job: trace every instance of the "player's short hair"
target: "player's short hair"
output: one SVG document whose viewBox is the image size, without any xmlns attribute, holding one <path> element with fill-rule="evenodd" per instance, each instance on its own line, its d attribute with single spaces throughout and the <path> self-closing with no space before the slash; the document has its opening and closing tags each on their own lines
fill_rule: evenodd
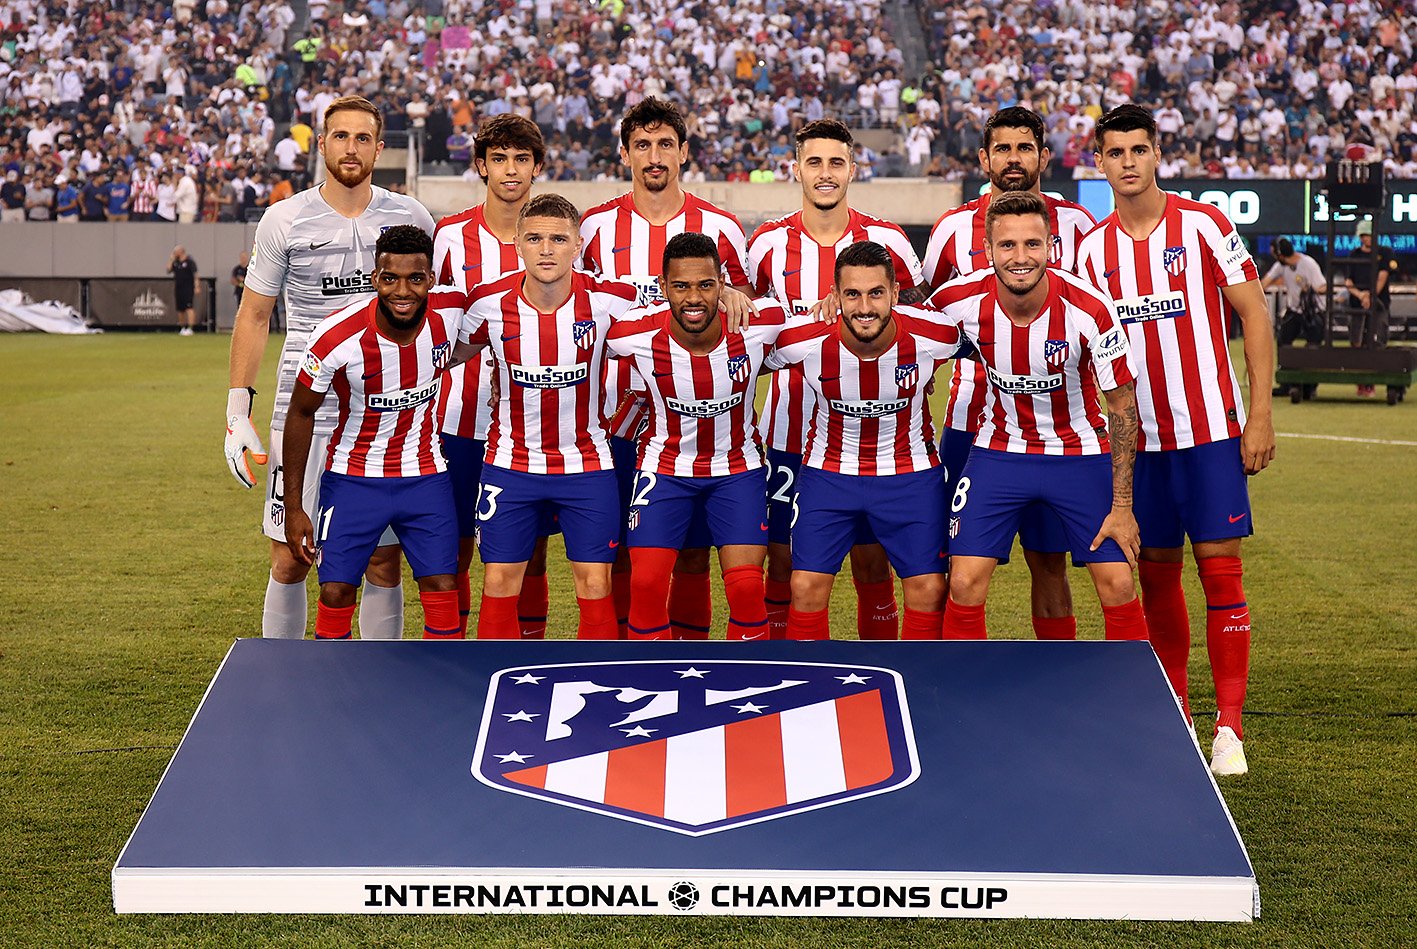
<svg viewBox="0 0 1417 949">
<path fill-rule="evenodd" d="M 1287 238 L 1281 237 L 1276 240 L 1274 247 L 1276 256 L 1281 257 L 1288 257 L 1294 253 L 1294 248 L 1291 242 Z"/>
<path fill-rule="evenodd" d="M 841 274 L 845 267 L 883 267 L 887 274 L 888 285 L 894 285 L 896 281 L 894 262 L 889 252 L 882 244 L 872 241 L 856 241 L 839 253 L 836 259 L 833 276 L 835 283 L 839 283 Z"/>
<path fill-rule="evenodd" d="M 332 101 L 325 109 L 322 128 L 328 127 L 330 116 L 342 111 L 356 111 L 366 113 L 374 118 L 376 125 L 376 140 L 382 141 L 384 126 L 384 120 L 381 110 L 367 99 L 361 96 L 343 96 Z"/>
<path fill-rule="evenodd" d="M 1040 117 L 1031 110 L 1020 106 L 1011 106 L 999 110 L 990 116 L 983 128 L 983 147 L 986 151 L 991 147 L 993 130 L 1003 128 L 1019 128 L 1026 129 L 1032 133 L 1036 145 L 1040 151 L 1045 147 L 1045 127 Z"/>
<path fill-rule="evenodd" d="M 507 113 L 486 119 L 479 128 L 474 143 L 474 161 L 485 161 L 489 151 L 495 148 L 510 148 L 531 151 L 535 165 L 540 166 L 544 164 L 546 149 L 543 135 L 539 127 L 529 119 L 513 113 Z M 486 175 L 480 175 L 485 184 L 488 180 Z"/>
<path fill-rule="evenodd" d="M 582 217 L 575 205 L 563 196 L 553 193 L 544 193 L 533 196 L 523 207 L 518 218 L 518 230 L 527 217 L 541 217 L 565 219 L 578 229 Z"/>
<path fill-rule="evenodd" d="M 1094 149 L 1098 152 L 1102 151 L 1104 138 L 1107 132 L 1127 132 L 1139 130 L 1145 131 L 1150 142 L 1154 144 L 1157 138 L 1157 125 L 1151 112 L 1143 107 L 1134 103 L 1127 103 L 1116 107 L 1104 114 L 1098 121 L 1094 130 Z"/>
<path fill-rule="evenodd" d="M 833 118 L 824 118 L 804 124 L 795 134 L 795 151 L 799 156 L 806 142 L 816 139 L 825 139 L 841 142 L 850 149 L 854 149 L 855 141 L 850 129 L 840 120 Z"/>
<path fill-rule="evenodd" d="M 716 242 L 706 234 L 695 232 L 683 232 L 668 240 L 663 251 L 661 273 L 667 274 L 671 260 L 682 259 L 709 259 L 713 261 L 715 272 L 721 268 L 722 262 Z"/>
<path fill-rule="evenodd" d="M 381 233 L 375 244 L 375 256 L 376 264 L 383 255 L 425 255 L 431 265 L 434 251 L 432 238 L 419 226 L 410 224 L 391 226 Z"/>
<path fill-rule="evenodd" d="M 1004 217 L 1023 217 L 1030 214 L 1036 214 L 1043 219 L 1043 231 L 1045 235 L 1054 228 L 1049 219 L 1049 206 L 1043 199 L 1043 195 L 1035 194 L 1031 191 L 1006 191 L 989 199 L 989 210 L 983 213 L 983 230 L 986 238 L 993 234 L 993 223 Z"/>
<path fill-rule="evenodd" d="M 674 130 L 681 146 L 687 142 L 687 126 L 679 109 L 671 102 L 651 96 L 642 100 L 624 113 L 620 127 L 620 137 L 622 145 L 628 148 L 631 134 L 635 129 L 642 129 L 657 125 L 666 125 Z"/>
<path fill-rule="evenodd" d="M 985 229 L 986 237 L 992 235 L 994 223 L 999 217 L 1037 215 L 1043 220 L 1046 234 L 1052 230 L 1046 203 L 1041 196 L 1032 192 L 1015 191 L 1003 193 L 991 199 L 985 215 Z"/>
</svg>

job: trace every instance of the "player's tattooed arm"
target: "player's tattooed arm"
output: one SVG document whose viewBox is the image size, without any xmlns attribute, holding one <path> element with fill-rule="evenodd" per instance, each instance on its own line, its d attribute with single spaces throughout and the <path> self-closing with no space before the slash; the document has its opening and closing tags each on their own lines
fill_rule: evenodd
<svg viewBox="0 0 1417 949">
<path fill-rule="evenodd" d="M 1091 550 L 1097 550 L 1105 539 L 1110 537 L 1118 543 L 1131 565 L 1135 565 L 1140 549 L 1139 529 L 1132 510 L 1134 470 L 1139 419 L 1133 383 L 1129 382 L 1104 392 L 1108 413 L 1108 427 L 1112 461 L 1113 485 L 1113 504 L 1091 546 Z"/>
<path fill-rule="evenodd" d="M 317 393 L 297 380 L 290 402 L 284 430 L 283 451 L 286 542 L 293 556 L 300 562 L 308 565 L 313 564 L 317 540 L 310 516 L 303 508 L 304 475 L 313 437 L 315 416 L 325 397 L 325 393 Z"/>
<path fill-rule="evenodd" d="M 485 342 L 460 341 L 455 345 L 446 369 L 450 369 L 473 359 L 487 346 Z"/>
<path fill-rule="evenodd" d="M 1241 435 L 1242 463 L 1247 474 L 1257 474 L 1274 460 L 1276 447 L 1272 415 L 1272 388 L 1274 376 L 1273 333 L 1264 296 L 1258 280 L 1251 280 L 1237 285 L 1224 288 L 1222 292 L 1241 320 L 1249 395 L 1247 419 Z"/>
<path fill-rule="evenodd" d="M 905 305 L 917 305 L 924 302 L 927 298 L 928 294 L 926 288 L 920 287 L 913 287 L 908 289 L 902 289 L 899 293 L 899 303 Z"/>
</svg>

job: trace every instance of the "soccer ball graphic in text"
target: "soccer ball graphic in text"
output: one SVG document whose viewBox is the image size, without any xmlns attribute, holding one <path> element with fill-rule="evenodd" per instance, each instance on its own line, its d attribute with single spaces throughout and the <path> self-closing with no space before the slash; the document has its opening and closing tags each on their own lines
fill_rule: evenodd
<svg viewBox="0 0 1417 949">
<path fill-rule="evenodd" d="M 668 892 L 668 900 L 677 910 L 686 911 L 693 909 L 698 903 L 700 896 L 698 889 L 694 884 L 686 881 L 681 881 L 671 886 Z"/>
</svg>

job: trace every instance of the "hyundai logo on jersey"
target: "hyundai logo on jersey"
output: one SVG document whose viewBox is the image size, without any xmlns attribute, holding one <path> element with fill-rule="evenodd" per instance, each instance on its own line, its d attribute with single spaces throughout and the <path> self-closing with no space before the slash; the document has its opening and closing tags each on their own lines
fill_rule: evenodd
<svg viewBox="0 0 1417 949">
<path fill-rule="evenodd" d="M 560 664 L 502 669 L 492 676 L 471 773 L 490 787 L 695 837 L 896 790 L 913 782 L 920 771 L 902 680 L 896 671 L 875 667 L 793 662 L 673 660 Z"/>
</svg>

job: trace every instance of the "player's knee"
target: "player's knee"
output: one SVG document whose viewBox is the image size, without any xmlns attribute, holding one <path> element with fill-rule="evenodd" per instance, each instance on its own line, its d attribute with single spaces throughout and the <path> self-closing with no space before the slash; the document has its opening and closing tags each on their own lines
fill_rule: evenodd
<svg viewBox="0 0 1417 949">
<path fill-rule="evenodd" d="M 440 574 L 417 578 L 418 587 L 420 592 L 446 592 L 456 590 L 456 577 L 451 574 Z"/>
<path fill-rule="evenodd" d="M 891 579 L 889 563 L 883 548 L 878 544 L 862 544 L 852 548 L 850 557 L 853 577 L 856 581 L 864 583 L 882 583 Z"/>
<path fill-rule="evenodd" d="M 950 598 L 962 605 L 980 605 L 986 600 L 990 577 L 987 573 L 960 566 L 955 564 L 949 577 L 948 588 Z"/>
<path fill-rule="evenodd" d="M 708 548 L 693 548 L 681 550 L 675 564 L 675 572 L 689 574 L 702 574 L 708 572 L 710 563 L 710 552 Z"/>
<path fill-rule="evenodd" d="M 377 548 L 366 569 L 366 579 L 373 585 L 383 587 L 392 587 L 400 585 L 402 577 L 401 548 L 393 546 Z"/>
<path fill-rule="evenodd" d="M 356 600 L 356 586 L 340 582 L 327 582 L 320 585 L 319 602 L 326 607 L 339 608 L 346 608 L 355 604 Z"/>
<path fill-rule="evenodd" d="M 1113 606 L 1125 604 L 1136 598 L 1136 591 L 1131 571 L 1127 564 L 1106 564 L 1104 569 L 1095 570 L 1094 580 L 1102 605 Z"/>
<path fill-rule="evenodd" d="M 947 583 L 945 574 L 926 574 L 902 579 L 902 592 L 906 608 L 926 612 L 936 612 L 944 608 Z"/>
<path fill-rule="evenodd" d="M 805 571 L 795 571 L 791 578 L 792 605 L 794 609 L 807 612 L 814 612 L 828 608 L 833 577 L 829 575 L 813 573 Z"/>
<path fill-rule="evenodd" d="M 302 583 L 307 576 L 309 571 L 309 566 L 297 560 L 287 545 L 280 543 L 273 543 L 271 550 L 271 575 L 278 583 L 285 584 Z"/>
<path fill-rule="evenodd" d="M 789 582 L 791 578 L 792 568 L 790 546 L 785 544 L 769 544 L 767 555 L 767 579 L 776 582 Z"/>
</svg>

